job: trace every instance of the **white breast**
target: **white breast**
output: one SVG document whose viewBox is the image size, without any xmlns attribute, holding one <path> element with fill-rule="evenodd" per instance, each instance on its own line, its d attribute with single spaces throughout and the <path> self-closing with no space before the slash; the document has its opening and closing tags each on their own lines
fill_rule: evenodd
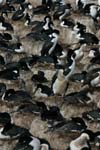
<svg viewBox="0 0 100 150">
<path fill-rule="evenodd" d="M 3 135 L 2 132 L 4 128 L 0 128 L 0 139 L 9 139 L 11 137 L 7 135 L 8 136 Z"/>
<path fill-rule="evenodd" d="M 2 22 L 0 22 L 0 30 L 4 30 L 5 32 L 6 28 L 7 27 L 3 27 Z"/>
<path fill-rule="evenodd" d="M 99 85 L 97 84 L 100 84 L 100 76 L 97 77 L 91 81 L 91 85 L 94 87 Z"/>
<path fill-rule="evenodd" d="M 97 13 L 96 6 L 94 5 L 90 7 L 90 14 L 92 17 L 96 17 Z"/>
<path fill-rule="evenodd" d="M 19 46 L 21 47 L 19 49 L 15 49 L 15 52 L 19 53 L 24 52 L 24 50 L 23 46 Z"/>
<path fill-rule="evenodd" d="M 33 146 L 33 150 L 40 150 L 40 143 L 39 139 L 38 139 L 34 137 L 32 137 L 33 140 L 28 144 L 32 146 Z"/>
<path fill-rule="evenodd" d="M 67 84 L 67 83 L 64 78 L 64 80 L 59 80 L 58 77 L 53 85 L 53 90 L 54 94 L 58 94 L 62 95 L 66 92 L 65 91 Z"/>
</svg>

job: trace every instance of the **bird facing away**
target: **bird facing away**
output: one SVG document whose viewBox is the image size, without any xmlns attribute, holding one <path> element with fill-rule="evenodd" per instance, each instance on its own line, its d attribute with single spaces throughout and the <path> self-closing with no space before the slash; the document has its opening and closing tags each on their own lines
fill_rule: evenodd
<svg viewBox="0 0 100 150">
<path fill-rule="evenodd" d="M 71 141 L 69 146 L 67 150 L 81 150 L 86 149 L 87 150 L 91 150 L 89 143 L 89 135 L 85 133 L 82 133 L 79 137 L 72 141 Z"/>
</svg>

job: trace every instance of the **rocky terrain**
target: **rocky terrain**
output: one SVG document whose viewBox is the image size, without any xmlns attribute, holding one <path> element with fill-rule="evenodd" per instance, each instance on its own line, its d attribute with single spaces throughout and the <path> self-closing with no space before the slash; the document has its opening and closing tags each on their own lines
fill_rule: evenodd
<svg viewBox="0 0 100 150">
<path fill-rule="evenodd" d="M 70 119 L 72 117 L 81 117 L 83 112 L 84 112 L 95 109 L 99 103 L 100 93 L 100 89 L 99 89 L 93 93 L 93 103 L 91 104 L 83 105 L 85 104 L 76 105 L 63 103 L 63 100 L 64 101 L 62 96 L 58 96 L 56 95 L 48 97 L 40 97 L 38 92 L 35 96 L 34 93 L 36 86 L 34 82 L 32 82 L 31 78 L 34 73 L 37 73 L 38 70 L 44 71 L 46 77 L 50 81 L 46 84 L 50 86 L 52 81 L 52 78 L 55 72 L 55 69 L 53 64 L 42 63 L 38 63 L 32 66 L 30 71 L 26 71 L 22 70 L 20 73 L 20 78 L 25 82 L 23 82 L 19 80 L 11 80 L 0 79 L 0 82 L 6 83 L 7 89 L 13 88 L 16 90 L 21 89 L 25 90 L 31 94 L 32 98 L 32 102 L 34 103 L 37 101 L 41 102 L 45 102 L 46 105 L 51 106 L 58 106 L 60 109 L 61 113 L 66 119 Z M 66 132 L 60 133 L 52 131 L 48 132 L 48 126 L 46 121 L 42 121 L 40 115 L 38 114 L 23 112 L 12 112 L 17 109 L 20 104 L 19 103 L 0 101 L 0 112 L 9 112 L 15 124 L 25 128 L 29 129 L 32 134 L 37 137 L 44 138 L 48 141 L 53 149 L 54 150 L 65 150 L 69 144 L 70 141 L 79 135 L 79 133 L 70 133 Z M 4 56 L 5 60 L 8 59 L 8 61 L 13 62 L 17 61 L 21 58 L 23 57 L 37 54 L 38 55 L 40 51 L 43 44 L 44 43 L 40 41 L 36 41 L 29 39 L 23 39 L 24 36 L 31 31 L 32 26 L 26 26 L 24 25 L 25 21 L 24 19 L 17 21 L 15 21 L 11 20 L 12 14 L 9 14 L 8 18 L 6 18 L 13 26 L 15 31 L 11 33 L 18 37 L 24 48 L 25 52 L 24 54 L 10 53 L 5 52 L 1 50 L 0 55 Z M 82 15 L 77 12 L 74 0 L 65 0 L 67 4 L 68 3 L 72 3 L 71 4 L 74 10 L 69 17 L 74 19 L 76 23 L 78 21 L 83 24 L 86 25 L 87 32 L 89 32 L 94 33 L 100 40 L 100 29 L 96 30 L 95 25 L 91 17 Z M 66 49 L 67 45 L 70 45 L 70 48 L 77 48 L 78 45 L 73 43 L 77 43 L 77 41 L 73 35 L 71 35 L 71 31 L 67 28 L 62 28 L 60 25 L 60 21 L 56 20 L 55 19 L 54 23 L 55 29 L 59 29 L 60 33 L 58 42 L 63 45 Z M 83 70 L 88 70 L 87 67 L 88 66 L 90 62 L 90 58 L 88 57 L 89 51 L 92 46 L 85 46 L 84 48 L 83 46 L 84 55 L 83 59 L 79 62 L 76 63 L 75 73 L 76 72 L 80 72 Z M 13 148 L 17 142 L 17 140 L 9 141 L 2 141 L 1 139 L 0 144 L 0 150 L 13 150 Z M 70 81 L 69 86 L 66 92 L 66 94 L 67 94 L 71 92 L 79 91 L 84 88 L 80 82 L 74 82 Z M 88 128 L 94 131 L 96 131 L 100 130 L 100 124 L 96 122 L 90 122 L 86 121 Z M 29 0 L 27 1 L 31 2 L 34 7 L 41 4 L 41 0 Z M 36 15 L 31 19 L 42 21 L 45 15 Z M 30 15 L 32 12 L 30 9 L 29 11 Z M 95 66 L 99 67 L 99 64 Z M 97 3 L 97 1 L 94 2 Z M 85 86 L 88 87 L 88 85 Z M 95 150 L 95 148 L 92 149 Z"/>
</svg>

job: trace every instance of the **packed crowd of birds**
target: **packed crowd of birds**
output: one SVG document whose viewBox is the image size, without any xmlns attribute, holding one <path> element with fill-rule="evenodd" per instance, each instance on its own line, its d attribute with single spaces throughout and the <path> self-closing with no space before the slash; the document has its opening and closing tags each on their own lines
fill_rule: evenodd
<svg viewBox="0 0 100 150">
<path fill-rule="evenodd" d="M 100 27 L 100 2 L 95 1 L 92 4 L 91 0 L 75 0 L 75 8 L 72 7 L 71 3 L 63 0 L 42 0 L 40 5 L 34 6 L 34 0 L 31 2 L 23 0 L 0 0 L 0 97 L 1 103 L 7 103 L 5 104 L 14 103 L 18 108 L 9 112 L 5 110 L 0 113 L 0 140 L 17 140 L 17 142 L 13 149 L 14 150 L 53 150 L 51 143 L 46 139 L 34 136 L 28 129 L 20 126 L 13 122 L 12 119 L 11 114 L 16 112 L 34 114 L 40 117 L 41 120 L 46 122 L 48 130 L 45 132 L 52 132 L 52 134 L 56 132 L 59 134 L 65 133 L 67 138 L 67 133 L 76 133 L 76 135 L 66 146 L 66 150 L 91 150 L 93 144 L 96 149 L 100 150 L 100 130 L 94 131 L 88 127 L 88 122 L 94 122 L 98 124 L 100 120 L 100 103 L 95 101 L 94 98 L 95 92 L 99 93 L 100 89 L 100 40 L 95 33 L 87 31 L 87 26 L 84 24 L 71 18 L 72 15 L 86 16 L 93 21 L 97 33 Z M 78 106 L 82 105 L 82 107 L 88 106 L 92 108 L 95 106 L 95 109 L 83 112 L 81 115 L 67 119 L 61 112 L 61 108 L 64 104 L 69 105 Z M 61 34 L 60 30 L 61 27 L 66 32 L 69 30 L 73 35 L 76 41 L 70 44 L 59 40 L 60 34 Z M 41 49 L 37 50 L 37 53 L 26 51 L 22 41 L 25 40 L 34 43 L 42 43 Z M 23 32 L 26 27 L 29 31 L 26 35 L 19 37 L 15 31 L 14 24 L 19 22 L 23 23 Z M 26 82 L 21 74 L 22 70 L 25 73 L 34 87 L 31 93 L 25 89 Z M 47 99 L 51 97 L 53 100 L 53 97 L 61 99 L 61 105 L 47 105 L 42 99 Z M 15 90 L 11 84 L 9 89 L 4 81 L 4 80 L 11 83 L 18 81 L 22 88 Z M 67 93 L 71 83 L 76 83 L 77 86 L 80 85 L 80 89 Z M 48 70 L 53 70 L 53 77 L 45 73 L 45 67 L 47 64 Z M 35 65 L 44 67 L 42 69 L 38 69 L 37 73 L 33 72 L 33 69 Z M 85 56 L 88 60 L 88 61 L 83 64 L 84 67 L 78 68 Z M 19 60 L 13 61 L 12 58 L 14 54 L 15 57 L 19 56 Z M 42 16 L 42 20 L 34 19 L 35 16 Z M 56 28 L 56 22 L 60 27 L 60 28 Z M 32 76 L 28 76 L 28 72 L 31 72 Z M 87 56 L 84 55 L 87 50 Z M 64 150 L 63 145 L 61 150 Z"/>
</svg>

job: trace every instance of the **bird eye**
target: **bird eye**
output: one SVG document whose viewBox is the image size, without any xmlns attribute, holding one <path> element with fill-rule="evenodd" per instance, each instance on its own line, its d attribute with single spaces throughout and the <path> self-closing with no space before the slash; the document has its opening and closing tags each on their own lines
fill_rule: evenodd
<svg viewBox="0 0 100 150">
<path fill-rule="evenodd" d="M 17 74 L 19 72 L 16 70 L 12 71 Z"/>
</svg>

